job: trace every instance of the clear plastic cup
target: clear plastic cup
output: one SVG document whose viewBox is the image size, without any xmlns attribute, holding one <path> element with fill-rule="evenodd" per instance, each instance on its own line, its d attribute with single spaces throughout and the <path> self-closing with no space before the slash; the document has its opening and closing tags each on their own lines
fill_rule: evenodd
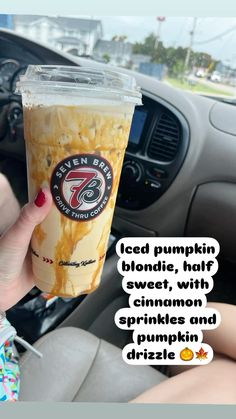
<svg viewBox="0 0 236 419">
<path fill-rule="evenodd" d="M 29 66 L 24 76 L 20 77 L 17 88 L 22 95 L 24 118 L 24 133 L 26 144 L 29 198 L 33 199 L 39 189 L 46 186 L 50 187 L 53 198 L 53 206 L 47 218 L 35 228 L 31 243 L 33 271 L 38 288 L 53 295 L 73 297 L 94 291 L 99 285 L 107 247 L 125 150 L 127 145 L 135 104 L 141 104 L 141 95 L 134 78 L 117 72 L 76 67 L 56 66 Z"/>
</svg>

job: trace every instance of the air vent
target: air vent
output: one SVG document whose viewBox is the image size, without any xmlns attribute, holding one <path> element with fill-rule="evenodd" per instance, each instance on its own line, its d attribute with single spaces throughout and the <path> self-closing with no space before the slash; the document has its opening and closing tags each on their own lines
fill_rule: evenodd
<svg viewBox="0 0 236 419">
<path fill-rule="evenodd" d="M 167 112 L 163 112 L 160 117 L 155 127 L 148 149 L 148 157 L 164 162 L 168 162 L 173 161 L 177 153 L 180 140 L 180 127 L 178 119 L 173 115 Z"/>
</svg>

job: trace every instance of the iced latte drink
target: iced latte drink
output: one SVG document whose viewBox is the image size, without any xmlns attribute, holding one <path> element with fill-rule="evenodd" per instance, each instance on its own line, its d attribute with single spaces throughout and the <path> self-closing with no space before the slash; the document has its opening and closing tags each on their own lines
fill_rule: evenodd
<svg viewBox="0 0 236 419">
<path fill-rule="evenodd" d="M 24 128 L 27 158 L 29 199 L 33 198 L 41 187 L 49 186 L 53 197 L 53 206 L 47 218 L 35 228 L 31 243 L 33 269 L 36 285 L 42 290 L 58 296 L 74 297 L 95 290 L 99 284 L 105 257 L 124 155 L 127 144 L 135 104 L 141 104 L 141 97 L 133 78 L 113 72 L 86 70 L 75 67 L 29 66 L 25 76 L 21 77 L 18 88 L 22 94 L 24 114 Z"/>
</svg>

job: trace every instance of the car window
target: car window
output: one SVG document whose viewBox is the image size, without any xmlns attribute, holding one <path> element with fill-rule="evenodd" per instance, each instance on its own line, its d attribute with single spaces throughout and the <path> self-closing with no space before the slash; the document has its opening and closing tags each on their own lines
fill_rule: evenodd
<svg viewBox="0 0 236 419">
<path fill-rule="evenodd" d="M 174 87 L 200 94 L 234 101 L 236 97 L 236 21 L 232 18 L 214 18 L 147 16 L 134 16 L 74 17 L 62 17 L 14 15 L 0 15 L 0 26 L 10 28 L 18 33 L 40 42 L 45 43 L 58 50 L 67 52 L 79 57 L 85 57 L 112 65 L 127 68 L 143 73 Z"/>
</svg>

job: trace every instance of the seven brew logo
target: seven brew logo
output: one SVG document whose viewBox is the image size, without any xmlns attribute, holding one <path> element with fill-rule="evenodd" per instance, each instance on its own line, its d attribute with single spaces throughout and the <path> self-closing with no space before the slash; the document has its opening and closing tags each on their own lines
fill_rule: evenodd
<svg viewBox="0 0 236 419">
<path fill-rule="evenodd" d="M 91 154 L 83 154 L 71 156 L 58 163 L 53 171 L 51 181 L 51 189 L 54 201 L 58 209 L 66 216 L 74 220 L 83 221 L 87 221 L 99 215 L 108 203 L 112 188 L 113 175 L 111 166 L 107 160 L 97 155 Z"/>
<path fill-rule="evenodd" d="M 71 183 L 70 191 L 72 192 L 69 199 L 69 203 L 72 209 L 77 209 L 82 208 L 83 204 L 87 204 L 96 202 L 100 197 L 102 192 L 102 188 L 104 181 L 104 179 L 99 178 L 99 173 L 94 170 L 90 168 L 84 168 L 86 169 L 81 168 L 81 169 L 72 170 L 67 174 L 65 178 L 65 182 Z"/>
</svg>

